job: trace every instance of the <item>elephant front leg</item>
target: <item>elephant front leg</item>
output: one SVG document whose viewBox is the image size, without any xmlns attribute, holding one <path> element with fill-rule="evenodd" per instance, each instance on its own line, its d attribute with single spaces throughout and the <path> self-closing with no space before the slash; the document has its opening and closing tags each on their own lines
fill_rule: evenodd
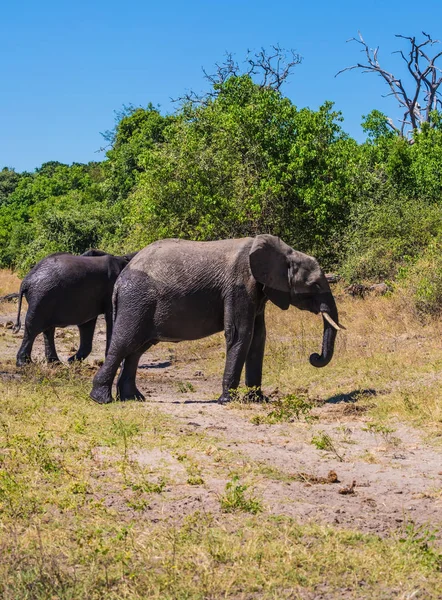
<svg viewBox="0 0 442 600">
<path fill-rule="evenodd" d="M 218 401 L 222 403 L 231 401 L 231 390 L 236 390 L 239 384 L 241 378 L 241 374 L 246 360 L 253 334 L 253 321 L 249 324 L 243 324 L 239 328 L 233 324 L 227 326 L 225 330 L 226 344 L 226 361 L 223 379 L 223 392 Z"/>
<path fill-rule="evenodd" d="M 60 361 L 56 351 L 54 338 L 55 336 L 55 327 L 51 327 L 43 332 L 44 340 L 45 352 L 45 356 L 48 363 L 60 363 Z"/>
<path fill-rule="evenodd" d="M 254 325 L 254 329 L 253 336 L 247 356 L 246 361 L 246 365 L 245 382 L 247 387 L 251 388 L 248 394 L 251 400 L 258 401 L 266 400 L 261 391 L 263 363 L 266 337 L 265 317 L 264 312 L 256 317 Z"/>
<path fill-rule="evenodd" d="M 90 321 L 78 326 L 80 337 L 80 344 L 78 349 L 76 353 L 68 359 L 68 362 L 81 361 L 85 359 L 91 353 L 92 349 L 92 345 L 95 328 L 97 319 L 95 318 Z"/>
</svg>

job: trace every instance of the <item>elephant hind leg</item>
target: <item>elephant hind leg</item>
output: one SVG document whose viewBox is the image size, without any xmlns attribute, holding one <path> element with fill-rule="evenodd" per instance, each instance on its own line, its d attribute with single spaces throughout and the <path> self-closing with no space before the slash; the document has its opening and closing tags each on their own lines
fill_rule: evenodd
<svg viewBox="0 0 442 600">
<path fill-rule="evenodd" d="M 92 343 L 96 324 L 97 318 L 95 318 L 83 324 L 78 326 L 79 331 L 80 335 L 80 344 L 78 349 L 76 353 L 68 359 L 68 362 L 81 361 L 85 359 L 91 353 L 92 349 Z"/>
<path fill-rule="evenodd" d="M 118 369 L 124 359 L 125 365 L 123 369 L 122 375 L 119 379 L 119 386 L 120 398 L 125 399 L 142 396 L 135 387 L 135 376 L 138 363 L 143 352 L 151 345 L 148 335 L 143 340 L 140 333 L 132 340 L 126 328 L 116 322 L 109 349 L 104 363 L 95 375 L 93 382 L 93 387 L 90 395 L 92 399 L 101 404 L 112 402 L 112 384 Z"/>
<path fill-rule="evenodd" d="M 26 318 L 23 338 L 22 343 L 18 351 L 16 359 L 16 366 L 20 367 L 32 362 L 31 357 L 32 348 L 36 337 L 42 332 L 42 329 L 38 328 L 32 323 L 33 319 L 33 316 L 29 308 Z"/>
<path fill-rule="evenodd" d="M 54 338 L 55 336 L 55 327 L 50 327 L 43 332 L 45 349 L 45 356 L 48 363 L 60 363 L 60 361 L 56 351 Z"/>
<path fill-rule="evenodd" d="M 123 367 L 117 382 L 117 396 L 120 401 L 133 400 L 143 400 L 145 399 L 144 395 L 140 392 L 136 386 L 136 375 L 139 361 L 143 353 L 147 351 L 153 344 L 153 343 L 149 341 L 124 359 Z"/>
<path fill-rule="evenodd" d="M 121 399 L 125 399 L 142 396 L 135 386 L 135 376 L 139 359 L 143 353 L 156 338 L 153 333 L 152 318 L 155 305 L 136 304 L 131 301 L 130 293 L 116 294 L 116 313 L 109 347 L 104 363 L 94 377 L 91 398 L 99 403 L 107 403 L 112 401 L 112 385 L 119 367 L 124 359 L 125 364 L 118 382 L 118 391 Z"/>
</svg>

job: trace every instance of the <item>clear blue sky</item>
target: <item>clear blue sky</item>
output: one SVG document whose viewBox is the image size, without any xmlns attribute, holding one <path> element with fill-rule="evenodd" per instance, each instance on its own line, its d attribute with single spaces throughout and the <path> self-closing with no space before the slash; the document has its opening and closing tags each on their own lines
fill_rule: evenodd
<svg viewBox="0 0 442 600">
<path fill-rule="evenodd" d="M 375 107 L 392 115 L 397 112 L 394 100 L 380 98 L 386 91 L 379 77 L 354 71 L 334 78 L 336 71 L 363 58 L 357 45 L 345 42 L 360 29 L 370 46 L 380 45 L 380 63 L 394 71 L 399 69 L 400 58 L 390 52 L 407 45 L 394 37 L 395 33 L 414 36 L 425 30 L 435 38 L 442 38 L 442 2 L 413 3 L 408 0 L 373 0 L 369 2 L 321 0 L 299 2 L 292 0 L 214 2 L 197 0 L 152 2 L 139 0 L 124 2 L 112 0 L 18 0 L 2 3 L 0 26 L 1 81 L 0 88 L 0 166 L 10 166 L 19 171 L 32 170 L 45 161 L 56 160 L 63 162 L 101 160 L 105 155 L 95 152 L 104 144 L 100 133 L 114 126 L 114 111 L 126 104 L 145 105 L 150 101 L 166 113 L 175 110 L 169 99 L 179 96 L 187 89 L 205 90 L 201 66 L 209 70 L 228 51 L 233 52 L 238 60 L 245 56 L 247 48 L 256 49 L 278 43 L 283 47 L 295 49 L 305 58 L 283 90 L 297 106 L 316 108 L 325 100 L 333 100 L 345 116 L 344 130 L 362 140 L 361 117 Z"/>
</svg>

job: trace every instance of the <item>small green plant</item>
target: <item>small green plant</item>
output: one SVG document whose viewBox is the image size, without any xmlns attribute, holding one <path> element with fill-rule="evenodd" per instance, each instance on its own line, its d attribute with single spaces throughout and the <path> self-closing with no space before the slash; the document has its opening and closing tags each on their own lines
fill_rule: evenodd
<svg viewBox="0 0 442 600">
<path fill-rule="evenodd" d="M 434 543 L 437 538 L 438 531 L 430 528 L 426 525 L 417 526 L 412 520 L 404 523 L 401 531 L 399 540 L 403 545 L 404 549 L 411 552 L 425 561 L 428 566 L 437 567 L 440 571 L 442 568 L 442 555 L 435 548 Z"/>
<path fill-rule="evenodd" d="M 183 393 L 189 393 L 189 392 L 193 393 L 195 392 L 195 388 L 191 382 L 181 382 L 181 381 L 177 383 L 177 386 L 178 392 Z"/>
<path fill-rule="evenodd" d="M 163 492 L 166 484 L 164 479 L 160 478 L 157 483 L 153 482 L 145 481 L 131 484 L 130 486 L 133 491 L 143 492 L 151 494 L 152 493 L 158 493 L 158 494 Z"/>
<path fill-rule="evenodd" d="M 127 505 L 131 508 L 136 511 L 140 511 L 141 512 L 145 510 L 149 507 L 149 501 L 145 498 L 141 496 L 137 496 L 137 497 L 127 501 Z"/>
<path fill-rule="evenodd" d="M 363 429 L 365 431 L 376 434 L 388 435 L 394 432 L 395 430 L 396 429 L 374 422 L 370 422 Z"/>
<path fill-rule="evenodd" d="M 311 443 L 316 446 L 316 448 L 320 450 L 324 450 L 333 453 L 337 457 L 340 462 L 344 462 L 344 458 L 338 450 L 333 442 L 332 438 L 325 432 L 321 431 L 316 435 L 312 437 Z"/>
<path fill-rule="evenodd" d="M 352 433 L 351 429 L 343 425 L 341 425 L 336 428 L 336 429 L 341 435 L 341 443 L 349 444 L 353 444 L 357 443 L 351 438 Z"/>
<path fill-rule="evenodd" d="M 403 403 L 405 408 L 409 413 L 413 413 L 418 412 L 419 408 L 418 404 L 412 401 L 408 395 L 409 394 L 405 394 L 403 397 Z"/>
<path fill-rule="evenodd" d="M 57 473 L 62 469 L 59 459 L 56 457 L 54 449 L 51 443 L 47 438 L 47 431 L 40 430 L 34 439 L 32 439 L 25 437 L 17 437 L 15 440 L 16 447 L 20 449 L 20 451 L 26 454 L 28 460 L 44 472 L 49 473 Z"/>
<path fill-rule="evenodd" d="M 200 485 L 204 484 L 204 479 L 199 475 L 190 475 L 187 480 L 187 483 L 190 485 Z"/>
<path fill-rule="evenodd" d="M 266 414 L 259 414 L 252 417 L 251 422 L 255 424 L 273 424 L 283 422 L 292 422 L 303 418 L 307 423 L 318 419 L 318 417 L 310 413 L 314 405 L 313 404 L 294 394 L 290 394 L 272 402 L 272 410 Z"/>
<path fill-rule="evenodd" d="M 186 461 L 186 468 L 188 475 L 187 483 L 190 485 L 202 485 L 204 482 L 200 466 L 191 458 L 187 455 L 184 460 Z"/>
<path fill-rule="evenodd" d="M 262 503 L 254 496 L 247 498 L 245 494 L 249 486 L 241 484 L 237 475 L 234 475 L 231 480 L 226 484 L 225 493 L 224 495 L 220 497 L 220 504 L 223 512 L 248 512 L 254 514 L 256 514 L 263 511 Z"/>
<path fill-rule="evenodd" d="M 84 495 L 91 492 L 89 485 L 86 481 L 79 481 L 72 483 L 70 487 L 70 492 L 73 494 L 78 495 Z"/>
<path fill-rule="evenodd" d="M 140 429 L 138 424 L 130 421 L 126 421 L 122 418 L 116 417 L 118 418 L 112 417 L 111 422 L 111 433 L 116 437 L 121 439 L 123 443 L 124 447 L 127 447 L 129 439 L 139 434 Z"/>
<path fill-rule="evenodd" d="M 146 480 L 129 484 L 128 487 L 135 493 L 134 496 L 127 501 L 127 505 L 134 510 L 139 511 L 145 511 L 149 506 L 149 498 L 145 496 L 148 494 L 161 494 L 165 487 L 166 483 L 163 478 L 159 478 L 157 482 L 153 482 Z"/>
<path fill-rule="evenodd" d="M 87 420 L 86 415 L 82 415 L 72 423 L 71 427 L 74 432 L 80 434 L 84 434 L 87 430 Z"/>
<path fill-rule="evenodd" d="M 395 429 L 376 422 L 370 422 L 363 429 L 363 431 L 366 431 L 376 436 L 380 436 L 384 441 L 385 443 L 396 446 L 400 444 L 400 438 L 392 435 L 396 430 Z"/>
</svg>

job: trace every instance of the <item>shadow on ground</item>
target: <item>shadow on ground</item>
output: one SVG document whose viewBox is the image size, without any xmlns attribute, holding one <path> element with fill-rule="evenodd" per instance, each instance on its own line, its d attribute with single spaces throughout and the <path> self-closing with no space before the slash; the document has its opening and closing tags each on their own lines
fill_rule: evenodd
<svg viewBox="0 0 442 600">
<path fill-rule="evenodd" d="M 324 403 L 330 404 L 347 403 L 354 403 L 359 400 L 379 395 L 381 392 L 371 388 L 367 389 L 360 389 L 354 390 L 348 393 L 337 394 L 328 398 L 324 400 Z"/>
</svg>

